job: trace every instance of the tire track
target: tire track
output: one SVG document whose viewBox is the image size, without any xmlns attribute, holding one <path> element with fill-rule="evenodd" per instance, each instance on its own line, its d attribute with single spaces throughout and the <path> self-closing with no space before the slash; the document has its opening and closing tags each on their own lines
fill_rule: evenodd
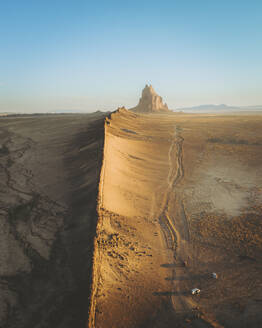
<svg viewBox="0 0 262 328">
<path fill-rule="evenodd" d="M 159 218 L 159 224 L 160 224 L 167 248 L 173 251 L 174 260 L 171 279 L 175 281 L 176 276 L 186 275 L 185 269 L 182 265 L 180 239 L 181 239 L 180 232 L 177 230 L 175 222 L 168 212 L 169 204 L 172 192 L 174 192 L 175 187 L 180 183 L 184 176 L 183 157 L 183 143 L 184 139 L 181 135 L 181 130 L 179 127 L 175 127 L 173 138 L 169 150 L 169 171 L 167 179 L 167 183 L 168 187 L 166 192 L 163 197 L 162 208 Z M 171 303 L 176 313 L 184 313 L 191 309 L 188 305 L 180 289 L 179 283 L 177 281 L 173 287 L 171 293 Z M 183 235 L 185 240 L 189 241 L 189 232 L 183 202 L 179 201 L 180 210 L 179 211 L 183 224 Z"/>
</svg>

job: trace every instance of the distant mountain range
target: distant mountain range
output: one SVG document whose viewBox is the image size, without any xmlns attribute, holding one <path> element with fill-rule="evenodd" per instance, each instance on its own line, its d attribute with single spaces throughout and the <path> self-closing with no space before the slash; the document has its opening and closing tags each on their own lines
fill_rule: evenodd
<svg viewBox="0 0 262 328">
<path fill-rule="evenodd" d="M 178 108 L 174 111 L 191 112 L 200 112 L 204 113 L 213 112 L 226 112 L 230 111 L 230 112 L 234 111 L 238 112 L 239 111 L 262 111 L 262 105 L 254 106 L 229 106 L 225 104 L 221 104 L 217 105 L 213 104 L 206 104 L 204 105 L 195 106 L 191 107 Z"/>
<path fill-rule="evenodd" d="M 48 111 L 44 112 L 17 112 L 1 112 L 1 109 L 0 112 L 0 116 L 10 116 L 29 115 L 42 115 L 59 114 L 90 114 L 88 115 L 95 114 L 101 114 L 109 112 L 110 111 L 101 111 L 99 110 L 91 112 L 90 111 L 65 109 L 66 110 L 61 109 L 61 110 Z"/>
</svg>

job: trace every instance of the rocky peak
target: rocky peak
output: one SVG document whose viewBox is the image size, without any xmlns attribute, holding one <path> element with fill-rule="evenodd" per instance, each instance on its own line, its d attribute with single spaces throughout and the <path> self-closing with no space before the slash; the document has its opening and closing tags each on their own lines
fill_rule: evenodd
<svg viewBox="0 0 262 328">
<path fill-rule="evenodd" d="M 167 104 L 164 104 L 161 97 L 156 93 L 152 86 L 153 85 L 146 85 L 142 92 L 142 96 L 137 106 L 133 108 L 130 109 L 134 111 L 146 113 L 155 112 L 168 111 L 168 107 Z"/>
</svg>

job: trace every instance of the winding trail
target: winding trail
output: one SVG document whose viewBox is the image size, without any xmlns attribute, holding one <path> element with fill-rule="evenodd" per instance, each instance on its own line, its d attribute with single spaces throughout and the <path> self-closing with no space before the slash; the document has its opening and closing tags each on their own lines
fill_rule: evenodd
<svg viewBox="0 0 262 328">
<path fill-rule="evenodd" d="M 172 270 L 171 280 L 174 281 L 171 292 L 171 303 L 176 313 L 186 312 L 191 310 L 191 307 L 186 300 L 186 297 L 184 292 L 180 290 L 179 281 L 176 277 L 186 276 L 186 269 L 184 263 L 185 253 L 181 241 L 181 233 L 184 240 L 189 241 L 189 234 L 187 222 L 184 210 L 183 202 L 179 199 L 179 195 L 176 195 L 177 201 L 179 208 L 175 213 L 181 213 L 180 218 L 175 218 L 169 211 L 169 207 L 171 200 L 171 196 L 174 195 L 176 186 L 180 183 L 184 176 L 183 159 L 183 139 L 180 128 L 176 126 L 169 150 L 169 173 L 167 179 L 167 184 L 168 186 L 163 198 L 161 210 L 159 217 L 159 223 L 161 227 L 163 236 L 167 249 L 173 251 L 173 262 L 170 266 Z M 177 219 L 182 220 L 183 230 L 182 232 L 178 231 L 176 224 Z"/>
</svg>

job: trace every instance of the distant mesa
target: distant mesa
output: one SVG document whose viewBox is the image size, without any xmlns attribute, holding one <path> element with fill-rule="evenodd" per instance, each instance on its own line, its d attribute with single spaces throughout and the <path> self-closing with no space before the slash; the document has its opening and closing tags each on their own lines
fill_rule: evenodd
<svg viewBox="0 0 262 328">
<path fill-rule="evenodd" d="M 177 110 L 186 111 L 195 111 L 204 112 L 220 111 L 236 110 L 240 108 L 233 106 L 229 106 L 225 104 L 221 104 L 217 105 L 213 104 L 204 104 L 204 105 L 189 107 L 182 108 L 178 108 Z"/>
<path fill-rule="evenodd" d="M 168 107 L 166 103 L 164 105 L 162 98 L 155 91 L 152 86 L 153 85 L 146 85 L 142 92 L 142 96 L 139 101 L 138 105 L 136 107 L 129 109 L 135 112 L 145 113 L 160 112 L 165 112 L 169 111 Z"/>
</svg>

